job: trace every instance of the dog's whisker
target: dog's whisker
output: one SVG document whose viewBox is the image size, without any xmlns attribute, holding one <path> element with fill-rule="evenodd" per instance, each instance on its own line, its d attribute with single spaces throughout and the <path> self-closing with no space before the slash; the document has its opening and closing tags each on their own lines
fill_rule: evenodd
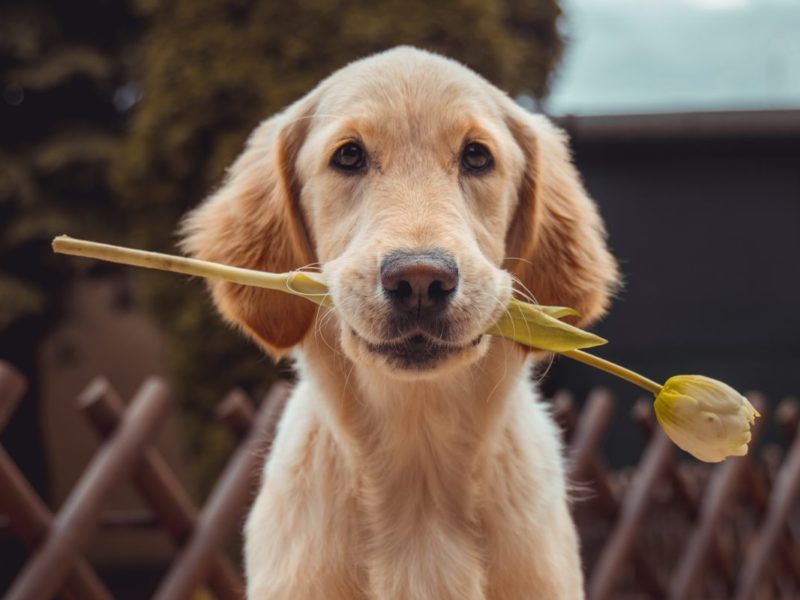
<svg viewBox="0 0 800 600">
<path fill-rule="evenodd" d="M 333 346 L 327 339 L 325 335 L 324 327 L 333 317 L 334 312 L 332 309 L 328 309 L 328 311 L 322 315 L 322 318 L 316 320 L 315 331 L 315 340 L 321 340 L 324 345 L 335 355 L 342 356 L 341 350 Z"/>
<path fill-rule="evenodd" d="M 527 263 L 533 265 L 532 261 L 528 259 L 520 257 L 516 257 L 506 256 L 502 259 L 503 261 L 510 260 L 514 260 Z"/>
<path fill-rule="evenodd" d="M 555 360 L 555 354 L 549 353 L 548 361 L 543 371 L 534 379 L 534 383 L 537 385 L 541 384 L 549 373 L 554 364 Z"/>
<path fill-rule="evenodd" d="M 319 262 L 313 262 L 296 268 L 295 267 L 294 271 L 303 272 L 307 272 L 320 273 L 323 265 Z"/>
<path fill-rule="evenodd" d="M 487 397 L 486 403 L 489 403 L 496 390 L 498 389 L 507 376 L 508 370 L 508 347 L 504 343 L 503 348 L 504 355 L 503 366 L 503 373 L 493 387 Z M 497 297 L 493 298 L 497 305 L 502 306 L 504 314 L 509 314 L 507 304 Z M 515 332 L 515 326 L 512 319 L 512 327 Z"/>
<path fill-rule="evenodd" d="M 356 365 L 355 361 L 349 361 L 350 367 L 346 373 L 343 385 L 343 390 L 342 397 L 343 399 L 347 396 L 347 392 L 350 387 L 350 379 Z"/>
<path fill-rule="evenodd" d="M 517 289 L 514 289 L 514 293 L 522 297 L 522 299 L 532 304 L 540 304 L 532 292 L 518 277 L 511 274 L 512 282 L 521 288 L 521 290 Z"/>
<path fill-rule="evenodd" d="M 553 365 L 555 360 L 555 354 L 550 353 L 547 364 L 543 371 L 533 380 L 536 385 L 538 385 L 542 382 L 549 372 Z M 510 319 L 512 326 L 512 330 L 516 333 L 516 324 L 514 320 Z M 530 329 L 531 325 L 526 321 L 525 324 L 529 334 L 531 333 Z M 506 308 L 504 308 L 504 314 L 510 316 L 510 311 Z M 517 280 L 517 278 L 512 276 L 513 279 L 522 285 L 522 283 Z M 507 365 L 507 360 L 504 360 L 504 365 Z M 495 298 L 495 301 L 499 303 L 499 299 Z M 535 300 L 531 303 L 538 304 Z"/>
</svg>

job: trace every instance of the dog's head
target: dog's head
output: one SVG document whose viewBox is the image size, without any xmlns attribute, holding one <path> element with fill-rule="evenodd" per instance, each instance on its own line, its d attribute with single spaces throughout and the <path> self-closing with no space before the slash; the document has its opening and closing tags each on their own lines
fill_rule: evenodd
<svg viewBox="0 0 800 600">
<path fill-rule="evenodd" d="M 604 313 L 617 278 L 616 264 L 606 248 L 603 225 L 571 162 L 564 135 L 545 118 L 527 113 L 484 79 L 455 62 L 419 50 L 401 47 L 352 64 L 329 77 L 309 94 L 256 129 L 221 189 L 186 218 L 184 246 L 194 257 L 278 273 L 318 263 L 329 285 L 339 326 L 340 346 L 351 359 L 376 366 L 394 375 L 417 377 L 478 359 L 490 342 L 482 333 L 500 317 L 515 288 L 542 303 L 575 307 L 584 326 Z M 317 306 L 294 296 L 216 281 L 210 285 L 220 313 L 243 328 L 274 355 L 283 352 L 304 340 L 318 314 Z"/>
</svg>

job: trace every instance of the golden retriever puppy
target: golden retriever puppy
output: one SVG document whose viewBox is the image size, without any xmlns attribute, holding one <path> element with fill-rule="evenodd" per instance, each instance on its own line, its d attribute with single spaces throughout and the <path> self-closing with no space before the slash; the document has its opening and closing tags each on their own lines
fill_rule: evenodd
<svg viewBox="0 0 800 600">
<path fill-rule="evenodd" d="M 531 355 L 519 346 L 483 333 L 502 313 L 517 284 L 542 303 L 575 307 L 584 326 L 604 313 L 617 277 L 616 263 L 607 250 L 603 225 L 575 170 L 562 133 L 543 117 L 531 115 L 484 79 L 455 61 L 404 46 L 355 62 L 333 74 L 302 99 L 257 127 L 222 187 L 186 218 L 183 247 L 196 257 L 254 269 L 282 272 L 314 264 L 325 274 L 335 308 L 323 309 L 298 297 L 221 282 L 210 283 L 218 310 L 276 357 L 293 350 L 300 378 L 283 415 L 257 498 L 246 524 L 247 596 L 254 600 L 485 600 L 576 599 L 584 596 L 576 530 L 570 515 L 559 433 L 531 383 Z"/>
</svg>

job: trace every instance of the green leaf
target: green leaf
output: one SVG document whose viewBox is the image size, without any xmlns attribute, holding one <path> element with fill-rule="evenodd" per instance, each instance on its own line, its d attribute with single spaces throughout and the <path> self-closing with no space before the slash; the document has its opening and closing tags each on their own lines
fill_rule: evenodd
<svg viewBox="0 0 800 600">
<path fill-rule="evenodd" d="M 580 313 L 576 310 L 572 308 L 566 307 L 555 306 L 533 305 L 537 310 L 545 313 L 547 315 L 556 319 L 560 319 L 569 316 L 580 316 Z"/>
<path fill-rule="evenodd" d="M 530 347 L 553 352 L 561 352 L 598 346 L 607 343 L 605 339 L 559 320 L 552 315 L 566 316 L 576 314 L 574 310 L 562 307 L 545 307 L 512 300 L 502 318 L 487 333 L 509 339 Z"/>
</svg>

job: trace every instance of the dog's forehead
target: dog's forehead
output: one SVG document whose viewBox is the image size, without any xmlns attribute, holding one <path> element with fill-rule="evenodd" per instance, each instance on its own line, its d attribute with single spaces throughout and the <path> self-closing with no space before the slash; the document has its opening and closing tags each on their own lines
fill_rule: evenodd
<svg viewBox="0 0 800 600">
<path fill-rule="evenodd" d="M 317 109 L 319 115 L 352 121 L 359 120 L 366 124 L 393 128 L 406 123 L 414 123 L 423 128 L 437 128 L 467 123 L 479 119 L 489 119 L 499 115 L 497 95 L 502 93 L 471 70 L 449 59 L 411 48 L 398 48 L 354 63 L 335 73 L 320 86 Z"/>
</svg>

